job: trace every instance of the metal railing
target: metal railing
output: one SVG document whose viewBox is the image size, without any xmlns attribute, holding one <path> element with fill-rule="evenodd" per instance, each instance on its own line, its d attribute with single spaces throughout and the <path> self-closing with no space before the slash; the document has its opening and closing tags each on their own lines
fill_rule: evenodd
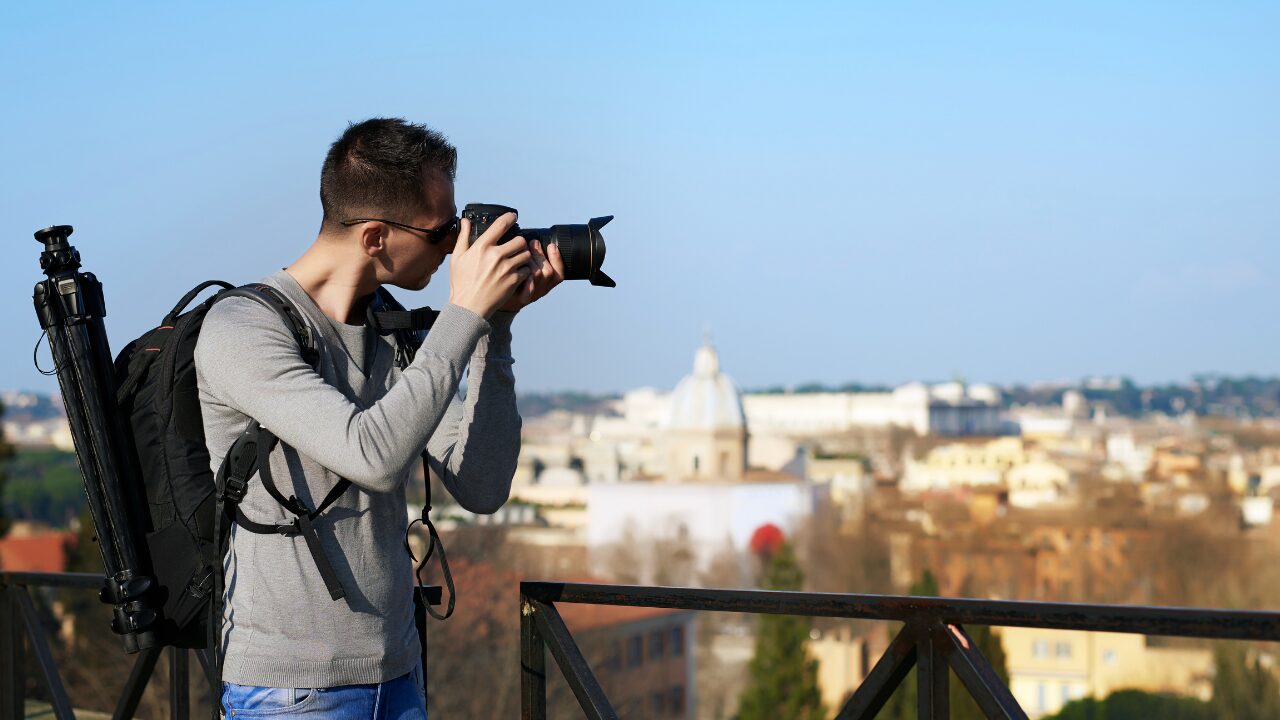
<svg viewBox="0 0 1280 720">
<path fill-rule="evenodd" d="M 0 720 L 19 720 L 25 716 L 25 670 L 28 645 L 38 668 L 38 675 L 49 698 L 53 713 L 60 720 L 75 718 L 74 710 L 54 657 L 32 588 L 58 588 L 97 592 L 103 586 L 103 575 L 90 573 L 0 572 L 0 663 L 6 670 L 0 674 Z M 130 718 L 135 713 L 163 648 L 153 647 L 139 653 L 113 714 L 114 718 Z M 188 677 L 189 651 L 171 648 L 169 655 L 172 678 L 170 695 L 171 717 L 184 719 L 190 716 Z M 196 650 L 200 662 L 207 672 L 211 671 L 207 654 Z"/>
<path fill-rule="evenodd" d="M 547 717 L 546 652 L 548 648 L 587 717 L 594 720 L 619 717 L 557 610 L 557 602 L 691 610 L 899 621 L 904 624 L 865 679 L 836 715 L 837 720 L 873 719 L 914 666 L 917 670 L 919 720 L 949 719 L 949 671 L 953 671 L 989 719 L 1021 720 L 1028 717 L 964 629 L 964 625 L 1003 626 L 1236 640 L 1280 641 L 1280 613 L 1164 607 L 1101 605 L 898 596 L 628 586 L 530 581 L 521 583 L 521 681 L 522 717 L 526 720 L 543 720 Z"/>
<path fill-rule="evenodd" d="M 34 588 L 76 589 L 95 593 L 103 587 L 102 574 L 81 573 L 0 572 L 0 720 L 21 720 L 25 715 L 25 674 L 28 649 L 36 664 L 40 681 L 49 698 L 52 711 L 58 720 L 75 720 L 75 713 L 49 642 L 38 602 L 30 590 Z M 170 717 L 175 720 L 187 720 L 191 715 L 189 672 L 191 655 L 196 657 L 212 690 L 215 679 L 209 651 L 168 647 L 170 678 L 169 697 Z M 156 646 L 139 652 L 112 714 L 114 720 L 122 720 L 133 717 L 165 647 Z M 441 587 L 424 587 L 427 603 L 440 604 Z M 103 622 L 109 621 L 104 612 Z"/>
</svg>

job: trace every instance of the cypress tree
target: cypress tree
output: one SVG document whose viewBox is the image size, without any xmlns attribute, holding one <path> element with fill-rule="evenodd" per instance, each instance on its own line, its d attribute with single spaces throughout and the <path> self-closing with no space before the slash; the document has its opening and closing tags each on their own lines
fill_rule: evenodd
<svg viewBox="0 0 1280 720">
<path fill-rule="evenodd" d="M 810 623 L 809 618 L 783 615 L 767 615 L 761 618 L 754 656 L 749 667 L 750 683 L 740 699 L 739 720 L 818 720 L 826 716 L 817 682 L 818 663 L 808 655 L 806 644 L 809 637 Z M 803 575 L 790 544 L 783 541 L 768 559 L 765 588 L 775 590 L 801 590 L 803 585 Z"/>
</svg>

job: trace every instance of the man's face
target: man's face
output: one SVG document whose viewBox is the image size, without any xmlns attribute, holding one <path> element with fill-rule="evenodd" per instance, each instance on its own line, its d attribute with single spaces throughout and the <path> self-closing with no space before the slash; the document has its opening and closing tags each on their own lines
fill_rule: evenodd
<svg viewBox="0 0 1280 720">
<path fill-rule="evenodd" d="M 456 233 L 436 244 L 432 244 L 419 232 L 387 225 L 389 233 L 380 274 L 383 283 L 410 290 L 419 290 L 425 287 L 434 273 L 453 250 L 456 240 Z M 424 177 L 423 188 L 426 209 L 409 218 L 387 218 L 423 229 L 435 229 L 451 221 L 457 214 L 453 182 L 444 172 L 428 171 Z"/>
</svg>

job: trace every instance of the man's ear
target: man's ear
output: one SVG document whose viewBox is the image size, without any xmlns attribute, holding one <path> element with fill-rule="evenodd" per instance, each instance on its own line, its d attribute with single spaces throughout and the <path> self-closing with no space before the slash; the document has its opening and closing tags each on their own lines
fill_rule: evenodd
<svg viewBox="0 0 1280 720">
<path fill-rule="evenodd" d="M 376 257 L 385 252 L 389 227 L 379 222 L 371 222 L 363 224 L 358 239 L 364 253 L 371 257 Z"/>
</svg>

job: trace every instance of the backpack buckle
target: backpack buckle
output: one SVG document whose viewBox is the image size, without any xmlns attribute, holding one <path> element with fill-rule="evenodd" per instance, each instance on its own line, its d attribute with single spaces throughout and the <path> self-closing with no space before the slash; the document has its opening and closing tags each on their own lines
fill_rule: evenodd
<svg viewBox="0 0 1280 720">
<path fill-rule="evenodd" d="M 229 449 L 219 470 L 222 480 L 221 487 L 222 499 L 237 504 L 245 497 L 250 479 L 257 470 L 258 438 L 260 427 L 257 422 L 251 422 L 249 426 L 240 434 Z"/>
<path fill-rule="evenodd" d="M 275 531 L 279 534 L 288 537 L 294 537 L 300 535 L 302 531 L 300 525 L 299 519 L 295 517 L 292 521 L 275 523 Z"/>
<path fill-rule="evenodd" d="M 236 475 L 229 475 L 223 489 L 223 499 L 237 504 L 242 501 L 247 492 L 248 483 L 246 478 L 243 478 Z"/>
</svg>

